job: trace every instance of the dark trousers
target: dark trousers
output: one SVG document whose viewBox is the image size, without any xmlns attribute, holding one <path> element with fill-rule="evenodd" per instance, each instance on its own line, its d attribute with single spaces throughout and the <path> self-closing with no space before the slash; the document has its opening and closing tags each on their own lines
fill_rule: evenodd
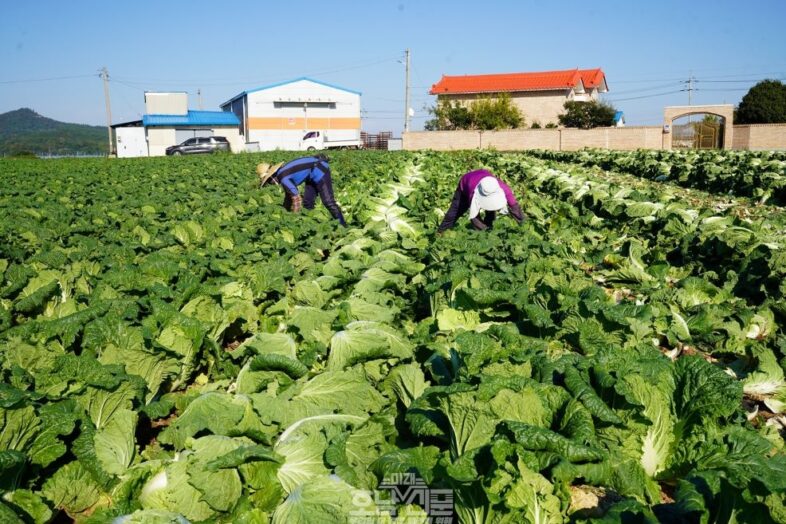
<svg viewBox="0 0 786 524">
<path fill-rule="evenodd" d="M 457 221 L 459 217 L 468 211 L 469 207 L 460 190 L 456 190 L 453 197 L 451 204 L 440 225 L 437 231 L 444 231 L 453 227 Z M 495 211 L 485 211 L 482 221 L 478 216 L 472 220 L 472 224 L 475 229 L 484 229 L 492 227 L 497 215 Z"/>
<path fill-rule="evenodd" d="M 332 179 L 329 172 L 324 174 L 320 182 L 314 184 L 311 180 L 306 181 L 303 193 L 303 207 L 310 210 L 314 208 L 317 194 L 319 195 L 322 202 L 334 218 L 337 219 L 342 226 L 346 226 L 345 220 L 340 208 L 335 200 L 332 184 Z M 291 195 L 285 190 L 284 207 L 289 210 L 292 208 Z"/>
</svg>

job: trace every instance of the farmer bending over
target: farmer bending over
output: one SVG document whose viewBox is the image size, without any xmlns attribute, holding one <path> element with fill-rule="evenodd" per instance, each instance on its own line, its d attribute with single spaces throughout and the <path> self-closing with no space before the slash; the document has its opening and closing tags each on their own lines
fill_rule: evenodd
<svg viewBox="0 0 786 524">
<path fill-rule="evenodd" d="M 327 157 L 323 155 L 317 155 L 297 159 L 271 166 L 267 163 L 260 163 L 257 167 L 257 171 L 260 181 L 260 186 L 270 183 L 277 184 L 283 188 L 285 195 L 283 205 L 287 210 L 297 213 L 304 207 L 309 210 L 314 208 L 316 195 L 318 193 L 322 202 L 332 215 L 343 226 L 347 227 L 342 212 L 335 200 L 332 185 L 331 173 Z M 298 191 L 298 187 L 301 183 L 305 183 L 305 189 L 303 197 Z"/>
<path fill-rule="evenodd" d="M 498 213 L 504 215 L 509 213 L 520 224 L 523 220 L 523 213 L 509 186 L 497 178 L 490 172 L 486 170 L 475 170 L 463 175 L 453 196 L 453 200 L 438 229 L 438 235 L 454 226 L 458 218 L 469 210 L 469 220 L 477 230 L 484 230 L 491 227 Z M 486 211 L 482 221 L 479 216 L 480 211 Z"/>
</svg>

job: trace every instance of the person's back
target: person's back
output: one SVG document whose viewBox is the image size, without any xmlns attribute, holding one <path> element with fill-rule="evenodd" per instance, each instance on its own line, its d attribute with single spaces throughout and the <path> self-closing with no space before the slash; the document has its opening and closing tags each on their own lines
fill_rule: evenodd
<svg viewBox="0 0 786 524">
<path fill-rule="evenodd" d="M 454 226 L 459 217 L 468 212 L 470 221 L 476 229 L 483 230 L 492 226 L 497 214 L 509 214 L 520 223 L 523 219 L 523 214 L 517 201 L 510 187 L 496 177 L 489 171 L 481 169 L 465 173 L 460 179 L 451 204 L 443 220 L 438 229 L 438 235 Z M 478 218 L 481 210 L 485 212 L 483 219 Z"/>
<path fill-rule="evenodd" d="M 325 206 L 334 218 L 338 220 L 341 225 L 346 226 L 345 220 L 333 194 L 331 172 L 328 159 L 323 155 L 316 155 L 293 160 L 278 166 L 272 167 L 268 164 L 260 164 L 257 168 L 262 186 L 269 181 L 279 184 L 285 192 L 284 207 L 292 212 L 300 212 L 301 208 L 313 209 L 317 193 Z M 305 183 L 305 190 L 302 196 L 298 189 L 298 185 Z"/>
</svg>

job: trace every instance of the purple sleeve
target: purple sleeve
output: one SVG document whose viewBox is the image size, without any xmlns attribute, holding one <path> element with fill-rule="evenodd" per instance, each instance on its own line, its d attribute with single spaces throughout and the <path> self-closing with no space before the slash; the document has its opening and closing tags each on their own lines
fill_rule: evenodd
<svg viewBox="0 0 786 524">
<path fill-rule="evenodd" d="M 467 210 L 462 210 L 462 195 L 460 186 L 454 193 L 450 206 L 444 217 L 442 222 L 438 228 L 438 232 L 444 231 L 453 227 L 461 214 Z"/>
<path fill-rule="evenodd" d="M 506 196 L 507 204 L 512 207 L 518 207 L 518 203 L 510 187 L 503 181 L 499 180 L 500 185 L 502 188 Z"/>
<path fill-rule="evenodd" d="M 475 171 L 464 174 L 460 179 L 452 199 L 451 204 L 437 231 L 444 231 L 453 227 L 460 216 L 464 214 L 469 209 L 472 196 L 472 192 L 477 183 L 485 172 Z"/>
</svg>

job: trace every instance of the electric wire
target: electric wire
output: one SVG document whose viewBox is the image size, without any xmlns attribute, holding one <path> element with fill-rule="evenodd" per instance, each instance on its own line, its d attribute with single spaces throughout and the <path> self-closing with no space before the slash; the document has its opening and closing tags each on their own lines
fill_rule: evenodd
<svg viewBox="0 0 786 524">
<path fill-rule="evenodd" d="M 91 74 L 87 75 L 79 75 L 67 76 L 44 78 L 30 79 L 10 80 L 6 80 L 0 81 L 0 84 L 30 83 L 51 81 L 64 80 L 83 78 L 94 77 L 98 77 L 98 74 Z"/>
</svg>

